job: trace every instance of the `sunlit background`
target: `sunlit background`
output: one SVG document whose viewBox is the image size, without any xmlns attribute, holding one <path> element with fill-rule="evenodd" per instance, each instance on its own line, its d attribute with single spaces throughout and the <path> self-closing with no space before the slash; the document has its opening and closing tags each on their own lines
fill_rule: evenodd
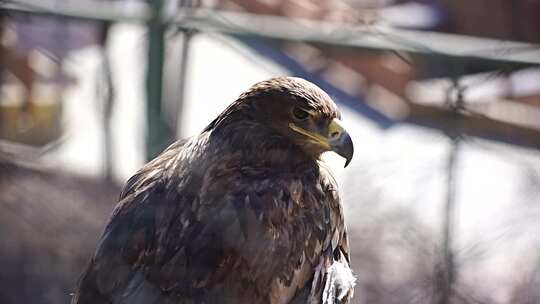
<svg viewBox="0 0 540 304">
<path fill-rule="evenodd" d="M 330 94 L 342 110 L 344 122 L 355 143 L 355 157 L 349 167 L 342 170 L 343 160 L 335 155 L 324 155 L 339 178 L 348 223 L 354 271 L 358 279 L 354 303 L 493 303 L 540 304 L 540 36 L 540 0 L 431 0 L 415 1 L 369 0 L 229 0 L 195 1 L 1 0 L 0 9 L 0 303 L 68 303 L 78 277 L 90 255 L 119 194 L 122 184 L 142 165 L 175 139 L 197 134 L 237 96 L 254 83 L 277 75 L 294 75 L 313 81 Z"/>
</svg>

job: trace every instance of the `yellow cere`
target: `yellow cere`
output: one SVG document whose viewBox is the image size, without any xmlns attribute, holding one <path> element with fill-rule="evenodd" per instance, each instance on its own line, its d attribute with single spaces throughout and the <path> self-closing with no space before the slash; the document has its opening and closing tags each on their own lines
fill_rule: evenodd
<svg viewBox="0 0 540 304">
<path fill-rule="evenodd" d="M 330 146 L 328 142 L 328 139 L 316 133 L 310 132 L 300 127 L 299 127 L 293 123 L 289 123 L 289 127 L 293 130 L 301 134 L 302 134 L 311 139 L 316 143 L 330 150 Z"/>
</svg>

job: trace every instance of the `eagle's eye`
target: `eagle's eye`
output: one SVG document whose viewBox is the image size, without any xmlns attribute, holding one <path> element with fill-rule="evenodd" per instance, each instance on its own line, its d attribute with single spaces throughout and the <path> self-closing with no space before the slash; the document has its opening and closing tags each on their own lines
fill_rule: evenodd
<svg viewBox="0 0 540 304">
<path fill-rule="evenodd" d="M 297 120 L 304 120 L 308 118 L 309 117 L 309 113 L 306 111 L 298 107 L 294 107 L 292 111 L 293 117 Z"/>
</svg>

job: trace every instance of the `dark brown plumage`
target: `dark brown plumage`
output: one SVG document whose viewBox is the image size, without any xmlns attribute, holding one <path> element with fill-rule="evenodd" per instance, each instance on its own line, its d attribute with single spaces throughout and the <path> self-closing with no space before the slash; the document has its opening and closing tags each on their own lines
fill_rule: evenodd
<svg viewBox="0 0 540 304">
<path fill-rule="evenodd" d="M 177 142 L 145 166 L 128 181 L 95 253 L 80 281 L 72 303 L 86 304 L 93 303 L 256 303 L 348 303 L 353 291 L 354 279 L 350 271 L 347 235 L 335 181 L 328 170 L 319 160 L 321 152 L 333 150 L 350 160 L 353 152 L 350 137 L 339 125 L 339 111 L 329 96 L 313 84 L 298 78 L 280 77 L 258 83 L 243 94 L 197 136 Z"/>
</svg>

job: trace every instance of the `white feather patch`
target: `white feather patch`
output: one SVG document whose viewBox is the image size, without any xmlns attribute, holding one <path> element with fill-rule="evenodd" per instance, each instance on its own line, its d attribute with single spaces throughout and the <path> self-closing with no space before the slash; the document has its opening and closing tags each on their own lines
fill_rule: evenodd
<svg viewBox="0 0 540 304">
<path fill-rule="evenodd" d="M 326 280 L 322 296 L 322 303 L 329 304 L 340 304 L 352 297 L 356 279 L 348 265 L 349 264 L 334 261 L 332 265 L 326 269 Z"/>
</svg>

